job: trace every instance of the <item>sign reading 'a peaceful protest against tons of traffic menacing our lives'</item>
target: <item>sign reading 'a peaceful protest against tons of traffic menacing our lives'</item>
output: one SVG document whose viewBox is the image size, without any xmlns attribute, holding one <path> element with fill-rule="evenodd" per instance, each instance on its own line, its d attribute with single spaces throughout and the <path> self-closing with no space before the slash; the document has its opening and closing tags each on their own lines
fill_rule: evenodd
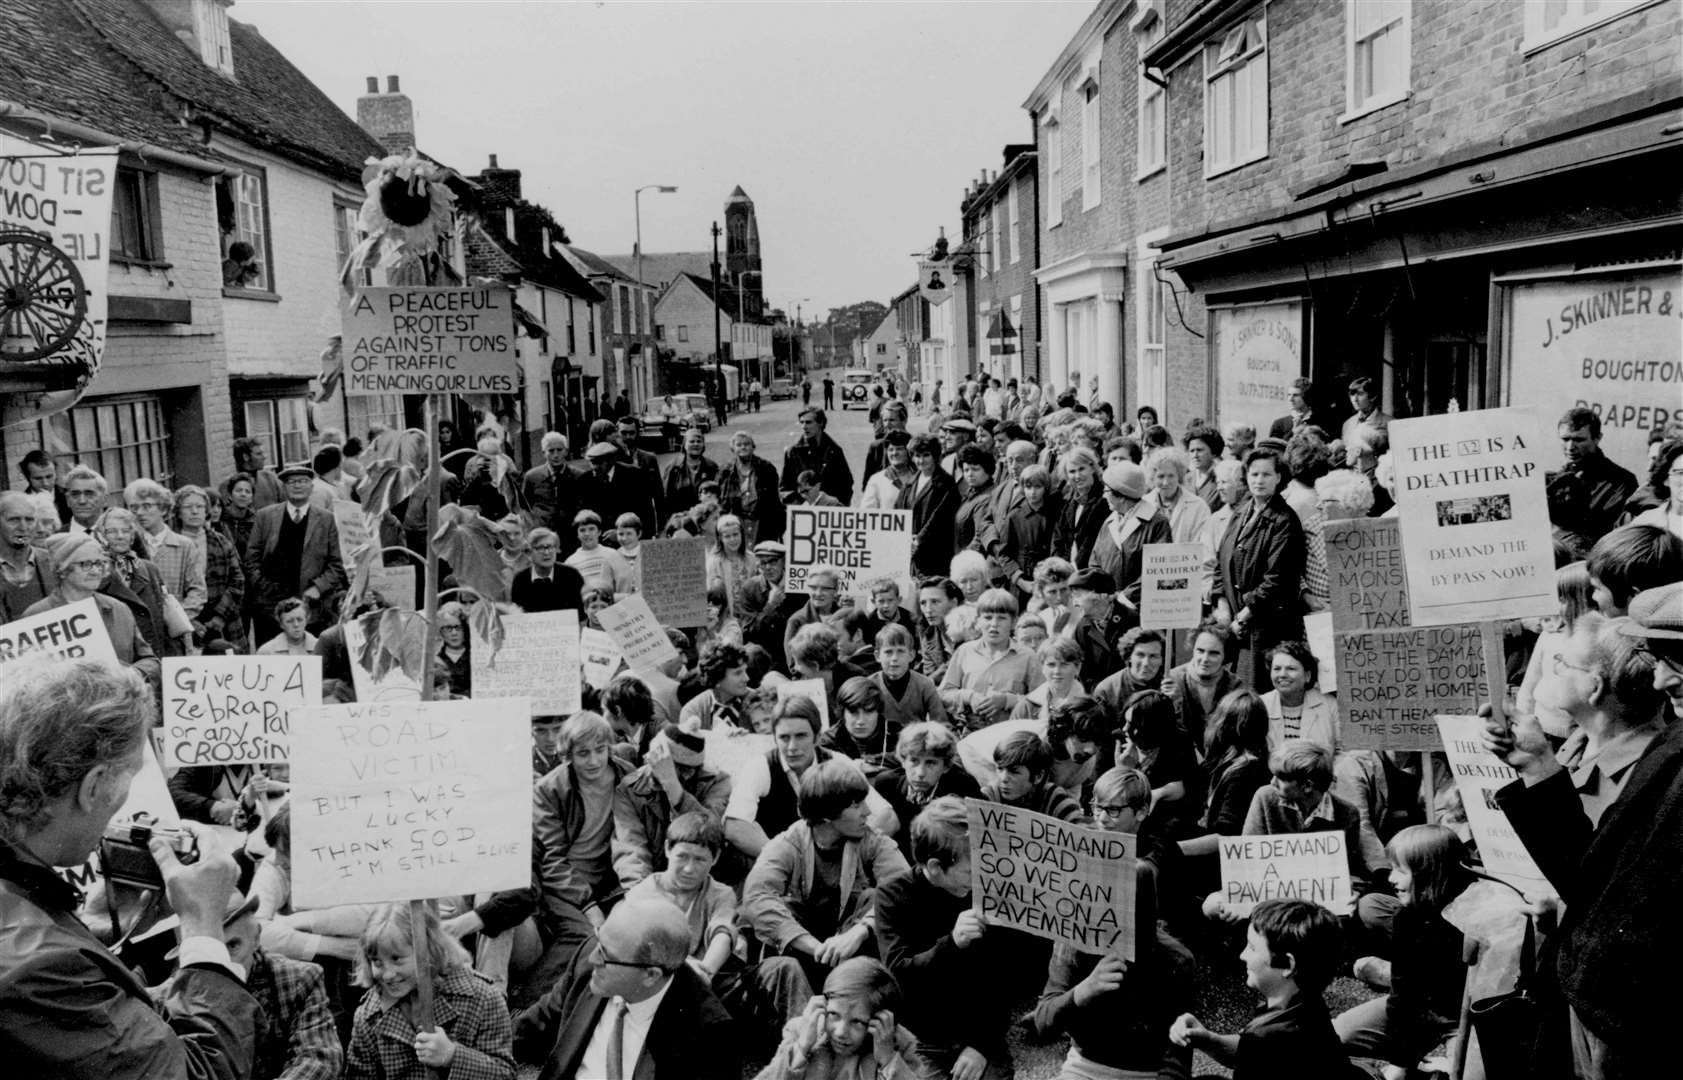
<svg viewBox="0 0 1683 1080">
<path fill-rule="evenodd" d="M 1085 828 L 1024 809 L 976 799 L 967 799 L 973 882 L 972 907 L 991 925 L 1017 928 L 1088 953 L 1135 959 L 1135 907 L 1137 839 L 1134 835 Z"/>
<path fill-rule="evenodd" d="M 517 394 L 518 369 L 511 291 L 502 285 L 461 288 L 409 288 L 371 287 L 359 289 L 345 301 L 343 312 L 343 357 L 345 393 L 351 397 L 409 393 Z"/>
<path fill-rule="evenodd" d="M 88 598 L 0 626 L 0 664 L 34 656 L 52 656 L 67 659 L 89 659 L 99 661 L 113 668 L 121 666 L 94 599 Z"/>
<path fill-rule="evenodd" d="M 1144 544 L 1142 551 L 1140 626 L 1145 629 L 1194 629 L 1200 623 L 1202 603 L 1201 577 L 1207 552 L 1202 543 L 1172 544 Z"/>
<path fill-rule="evenodd" d="M 523 698 L 529 701 L 534 715 L 566 716 L 581 709 L 581 668 L 579 656 L 578 612 L 574 610 L 502 615 L 504 638 L 500 648 L 493 651 L 491 643 L 475 634 L 470 654 L 474 698 Z"/>
<path fill-rule="evenodd" d="M 785 589 L 788 594 L 806 594 L 806 577 L 814 566 L 828 566 L 839 572 L 839 594 L 868 601 L 872 583 L 887 578 L 898 584 L 903 604 L 915 597 L 909 571 L 912 552 L 911 511 L 796 505 L 787 507 L 785 542 L 787 546 Z"/>
<path fill-rule="evenodd" d="M 598 612 L 598 620 L 620 650 L 627 665 L 634 671 L 653 670 L 679 657 L 678 653 L 644 598 L 639 594 L 632 594 Z"/>
<path fill-rule="evenodd" d="M 531 797 L 529 786 L 509 779 L 529 775 L 531 746 L 529 705 L 522 700 L 462 700 L 449 702 L 361 703 L 301 710 L 294 718 L 294 755 L 292 763 L 292 864 L 294 904 L 306 908 L 352 903 L 377 903 L 527 887 L 531 881 Z"/>
<path fill-rule="evenodd" d="M 1495 799 L 1496 792 L 1518 778 L 1516 771 L 1484 747 L 1481 736 L 1486 723 L 1483 717 L 1440 715 L 1437 720 L 1449 765 L 1466 812 L 1467 820 L 1486 872 L 1533 896 L 1550 886 Z"/>
<path fill-rule="evenodd" d="M 696 537 L 642 542 L 637 563 L 639 578 L 638 594 L 646 599 L 657 620 L 665 626 L 694 627 L 706 625 L 710 617 L 707 602 L 706 540 Z"/>
<path fill-rule="evenodd" d="M 1398 521 L 1393 518 L 1328 519 L 1323 525 L 1329 579 L 1330 603 L 1335 633 L 1345 633 L 1362 630 L 1406 627 L 1411 625 L 1407 576 Z"/>
<path fill-rule="evenodd" d="M 1344 833 L 1336 831 L 1280 835 L 1218 837 L 1222 886 L 1219 894 L 1231 913 L 1248 917 L 1256 904 L 1269 899 L 1300 899 L 1312 901 L 1339 915 L 1353 911 L 1353 893 Z"/>
<path fill-rule="evenodd" d="M 1509 407 L 1399 420 L 1390 425 L 1398 507 L 1413 626 L 1429 626 L 1554 614 L 1558 608 L 1554 584 L 1554 555 L 1541 460 L 1542 430 L 1534 409 Z"/>
<path fill-rule="evenodd" d="M 1340 727 L 1337 746 L 1341 750 L 1373 749 L 1402 751 L 1438 749 L 1440 741 L 1436 718 L 1439 713 L 1474 713 L 1485 691 L 1480 624 L 1457 624 L 1447 626 L 1368 631 L 1336 635 L 1340 686 Z"/>
<path fill-rule="evenodd" d="M 169 766 L 287 763 L 291 755 L 291 711 L 321 705 L 321 659 L 317 656 L 230 656 L 168 657 L 163 659 L 163 760 Z"/>
</svg>

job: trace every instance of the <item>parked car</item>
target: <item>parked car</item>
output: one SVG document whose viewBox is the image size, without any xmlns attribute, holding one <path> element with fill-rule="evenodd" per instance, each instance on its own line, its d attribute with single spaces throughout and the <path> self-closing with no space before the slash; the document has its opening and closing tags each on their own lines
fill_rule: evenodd
<svg viewBox="0 0 1683 1080">
<path fill-rule="evenodd" d="M 770 385 L 769 394 L 770 399 L 774 401 L 794 398 L 797 393 L 797 387 L 792 379 L 774 379 Z"/>
<path fill-rule="evenodd" d="M 878 380 L 874 372 L 862 369 L 853 369 L 843 372 L 839 388 L 840 406 L 844 411 L 852 407 L 867 409 L 870 407 L 870 387 Z"/>
<path fill-rule="evenodd" d="M 710 432 L 713 426 L 714 414 L 710 403 L 705 394 L 693 393 L 674 395 L 681 414 L 687 408 L 690 421 L 704 432 Z"/>
</svg>

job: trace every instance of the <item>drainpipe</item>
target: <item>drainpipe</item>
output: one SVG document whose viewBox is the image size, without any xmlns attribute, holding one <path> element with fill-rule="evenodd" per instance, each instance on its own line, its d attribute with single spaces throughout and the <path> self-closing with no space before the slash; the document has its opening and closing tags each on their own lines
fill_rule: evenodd
<svg viewBox="0 0 1683 1080">
<path fill-rule="evenodd" d="M 13 102 L 0 100 L 0 120 L 13 119 L 41 127 L 48 136 L 65 135 L 87 144 L 116 147 L 120 151 L 130 153 L 145 161 L 171 164 L 203 174 L 207 178 L 229 174 L 229 166 L 147 143 L 124 139 L 119 136 L 79 123 L 52 116 Z"/>
</svg>

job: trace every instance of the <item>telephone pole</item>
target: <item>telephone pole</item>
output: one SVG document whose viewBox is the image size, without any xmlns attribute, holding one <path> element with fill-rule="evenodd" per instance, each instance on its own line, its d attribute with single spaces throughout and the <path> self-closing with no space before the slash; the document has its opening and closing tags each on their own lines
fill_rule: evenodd
<svg viewBox="0 0 1683 1080">
<path fill-rule="evenodd" d="M 719 258 L 719 238 L 722 230 L 716 220 L 711 227 L 713 246 L 711 268 L 713 299 L 715 303 L 714 321 L 715 325 L 715 362 L 716 392 L 719 400 L 723 400 L 725 395 L 725 383 L 722 371 L 722 354 L 723 350 L 721 330 L 720 292 L 721 286 L 721 266 Z"/>
</svg>

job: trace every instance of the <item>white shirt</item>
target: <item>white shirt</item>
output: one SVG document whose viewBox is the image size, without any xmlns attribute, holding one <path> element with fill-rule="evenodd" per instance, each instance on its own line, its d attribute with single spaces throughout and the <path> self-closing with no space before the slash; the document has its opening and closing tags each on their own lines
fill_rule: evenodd
<svg viewBox="0 0 1683 1080">
<path fill-rule="evenodd" d="M 746 762 L 739 771 L 733 775 L 731 792 L 724 817 L 751 822 L 756 820 L 759 803 L 771 790 L 771 775 L 764 755 L 757 755 Z M 887 802 L 873 786 L 867 785 L 866 803 L 874 820 L 880 812 L 889 809 Z M 784 772 L 795 791 L 799 791 L 800 777 L 784 767 Z M 852 762 L 851 758 L 839 753 L 833 753 L 833 759 Z"/>
<path fill-rule="evenodd" d="M 652 997 L 628 1005 L 623 1029 L 622 1080 L 631 1080 L 661 1002 L 671 987 L 673 979 L 669 978 Z M 618 1006 L 624 1000 L 616 995 L 608 1001 L 599 1018 L 574 1074 L 575 1080 L 591 1080 L 607 1076 L 608 1044 Z"/>
</svg>

